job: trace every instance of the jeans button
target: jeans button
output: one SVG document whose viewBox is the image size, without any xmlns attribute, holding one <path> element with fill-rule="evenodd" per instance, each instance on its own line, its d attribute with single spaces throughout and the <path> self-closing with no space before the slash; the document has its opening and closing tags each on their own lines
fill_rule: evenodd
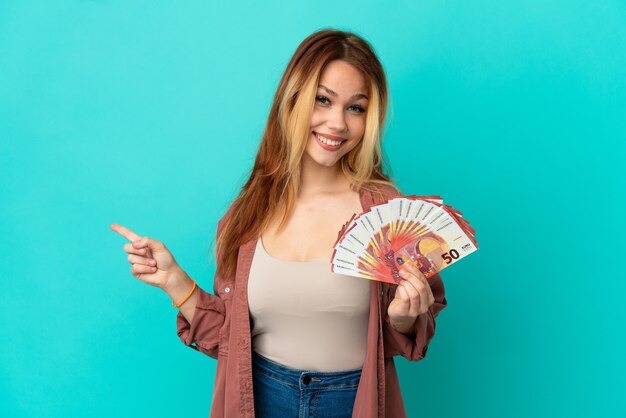
<svg viewBox="0 0 626 418">
<path fill-rule="evenodd" d="M 305 385 L 308 385 L 310 382 L 311 381 L 311 377 L 307 375 L 305 376 L 304 376 L 302 380 Z"/>
</svg>

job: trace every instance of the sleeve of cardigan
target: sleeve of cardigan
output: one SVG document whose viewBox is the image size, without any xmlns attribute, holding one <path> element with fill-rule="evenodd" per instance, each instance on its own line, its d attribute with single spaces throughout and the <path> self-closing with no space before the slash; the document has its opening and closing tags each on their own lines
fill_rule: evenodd
<svg viewBox="0 0 626 418">
<path fill-rule="evenodd" d="M 216 272 L 214 276 L 214 294 L 207 292 L 198 286 L 196 287 L 197 297 L 197 301 L 193 318 L 190 324 L 179 310 L 176 319 L 177 329 L 177 333 L 181 341 L 186 345 L 211 357 L 217 359 L 219 347 L 219 333 L 221 328 L 224 323 L 226 316 L 224 300 L 219 297 L 217 291 L 218 283 L 221 281 Z M 216 236 L 219 236 L 227 217 L 231 212 L 229 209 L 218 223 Z"/>
<path fill-rule="evenodd" d="M 414 332 L 413 336 L 406 335 L 396 330 L 391 326 L 387 312 L 388 307 L 395 295 L 396 284 L 388 286 L 385 308 L 383 315 L 383 340 L 385 356 L 390 357 L 397 355 L 401 355 L 411 361 L 419 361 L 425 357 L 430 342 L 434 335 L 436 326 L 435 318 L 438 316 L 439 312 L 447 306 L 447 302 L 445 298 L 445 291 L 443 282 L 440 276 L 437 274 L 428 279 L 435 301 L 428 311 L 418 316 L 415 323 Z"/>
<path fill-rule="evenodd" d="M 180 311 L 177 315 L 177 333 L 181 341 L 186 345 L 209 356 L 217 359 L 219 346 L 219 331 L 224 322 L 225 316 L 225 310 L 224 303 L 222 299 L 197 287 L 197 304 L 191 324 L 186 320 Z"/>
</svg>

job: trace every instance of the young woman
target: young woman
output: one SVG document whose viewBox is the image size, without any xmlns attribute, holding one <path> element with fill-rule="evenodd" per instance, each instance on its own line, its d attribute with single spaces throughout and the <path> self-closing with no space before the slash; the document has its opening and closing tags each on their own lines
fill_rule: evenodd
<svg viewBox="0 0 626 418">
<path fill-rule="evenodd" d="M 329 262 L 336 239 L 350 217 L 401 194 L 383 171 L 381 135 L 387 108 L 387 85 L 382 66 L 367 41 L 352 33 L 335 30 L 321 30 L 307 37 L 297 48 L 279 84 L 250 178 L 218 224 L 216 256 L 217 267 L 212 294 L 202 289 L 181 268 L 163 243 L 115 224 L 110 227 L 131 241 L 124 246 L 134 277 L 164 290 L 179 310 L 177 318 L 178 334 L 183 343 L 218 360 L 210 417 L 406 417 L 393 359 L 396 354 L 417 362 L 424 357 L 435 330 L 435 318 L 446 305 L 443 283 L 437 274 L 428 279 L 407 263 L 400 272 L 402 283 L 395 285 L 332 273 Z"/>
</svg>

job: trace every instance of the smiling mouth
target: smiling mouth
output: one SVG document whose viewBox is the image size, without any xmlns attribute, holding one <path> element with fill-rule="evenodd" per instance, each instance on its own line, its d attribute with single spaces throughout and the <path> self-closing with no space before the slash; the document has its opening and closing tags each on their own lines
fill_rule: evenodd
<svg viewBox="0 0 626 418">
<path fill-rule="evenodd" d="M 339 149 L 343 143 L 347 141 L 346 139 L 342 139 L 338 140 L 332 139 L 325 136 L 316 132 L 313 132 L 316 138 L 317 143 L 324 149 L 333 151 Z"/>
</svg>

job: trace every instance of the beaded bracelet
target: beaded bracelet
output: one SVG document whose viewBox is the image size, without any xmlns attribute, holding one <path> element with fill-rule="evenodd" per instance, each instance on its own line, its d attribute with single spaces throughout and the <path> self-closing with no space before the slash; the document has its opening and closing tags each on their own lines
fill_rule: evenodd
<svg viewBox="0 0 626 418">
<path fill-rule="evenodd" d="M 196 287 L 196 281 L 192 279 L 193 283 L 192 289 L 191 290 L 183 300 L 177 304 L 175 304 L 172 300 L 172 306 L 176 308 L 179 308 L 190 298 Z"/>
</svg>

